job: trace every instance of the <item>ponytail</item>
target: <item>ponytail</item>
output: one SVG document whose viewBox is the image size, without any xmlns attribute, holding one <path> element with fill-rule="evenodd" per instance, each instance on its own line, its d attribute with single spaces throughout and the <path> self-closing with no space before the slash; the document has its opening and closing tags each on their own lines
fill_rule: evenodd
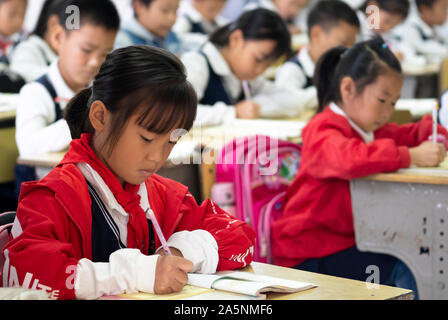
<svg viewBox="0 0 448 320">
<path fill-rule="evenodd" d="M 313 81 L 317 89 L 318 101 L 318 108 L 317 113 L 321 112 L 329 103 L 337 98 L 337 93 L 339 92 L 339 88 L 335 87 L 336 81 L 335 77 L 337 66 L 340 61 L 342 56 L 348 49 L 342 46 L 339 46 L 329 50 L 321 57 L 317 63 Z"/>
<path fill-rule="evenodd" d="M 79 139 L 82 133 L 95 133 L 89 119 L 90 101 L 89 101 L 92 94 L 92 88 L 88 88 L 81 91 L 74 97 L 70 101 L 66 107 L 64 111 L 64 117 L 70 129 L 72 139 Z"/>
</svg>

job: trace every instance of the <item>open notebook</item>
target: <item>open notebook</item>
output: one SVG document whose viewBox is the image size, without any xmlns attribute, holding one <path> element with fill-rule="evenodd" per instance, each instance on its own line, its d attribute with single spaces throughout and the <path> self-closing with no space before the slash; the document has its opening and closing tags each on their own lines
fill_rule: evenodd
<svg viewBox="0 0 448 320">
<path fill-rule="evenodd" d="M 225 291 L 266 299 L 266 293 L 272 292 L 283 293 L 293 293 L 309 289 L 316 287 L 316 285 L 311 283 L 307 283 L 279 278 L 240 271 L 225 271 L 214 274 L 188 274 L 188 284 L 199 287 Z"/>
<path fill-rule="evenodd" d="M 129 300 L 187 300 L 239 300 L 266 299 L 268 292 L 287 293 L 294 293 L 317 287 L 315 284 L 289 280 L 280 278 L 262 275 L 258 275 L 250 272 L 236 271 L 224 271 L 213 274 L 188 274 L 188 283 L 181 292 L 169 294 L 159 295 L 149 293 L 139 292 L 135 293 L 104 296 L 99 299 L 105 300 Z"/>
</svg>

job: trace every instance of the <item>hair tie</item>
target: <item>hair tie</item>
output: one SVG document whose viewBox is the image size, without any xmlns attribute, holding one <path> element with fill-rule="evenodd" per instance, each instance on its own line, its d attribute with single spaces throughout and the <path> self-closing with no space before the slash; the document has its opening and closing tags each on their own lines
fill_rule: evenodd
<svg viewBox="0 0 448 320">
<path fill-rule="evenodd" d="M 390 48 L 390 45 L 388 43 L 384 42 L 382 45 L 382 48 L 385 49 Z"/>
</svg>

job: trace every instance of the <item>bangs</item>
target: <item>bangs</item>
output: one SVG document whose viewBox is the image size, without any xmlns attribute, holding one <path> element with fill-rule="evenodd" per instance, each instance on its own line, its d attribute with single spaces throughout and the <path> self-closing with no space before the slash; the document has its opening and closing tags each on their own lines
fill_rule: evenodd
<svg viewBox="0 0 448 320">
<path fill-rule="evenodd" d="M 179 82 L 170 84 L 163 84 L 155 86 L 146 87 L 134 93 L 133 96 L 136 108 L 135 112 L 140 114 L 136 123 L 147 130 L 159 134 L 164 134 L 174 129 L 181 129 L 190 130 L 196 117 L 197 107 L 197 97 L 195 91 L 189 82 Z"/>
</svg>

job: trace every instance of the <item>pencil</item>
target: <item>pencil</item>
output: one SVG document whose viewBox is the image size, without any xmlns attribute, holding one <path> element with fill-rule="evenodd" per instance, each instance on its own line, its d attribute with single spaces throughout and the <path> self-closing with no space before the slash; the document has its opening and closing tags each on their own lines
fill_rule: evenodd
<svg viewBox="0 0 448 320">
<path fill-rule="evenodd" d="M 251 98 L 251 94 L 249 86 L 247 81 L 245 80 L 243 80 L 242 83 L 242 85 L 245 97 L 246 100 Z"/>
<path fill-rule="evenodd" d="M 438 102 L 436 102 L 433 108 L 433 112 L 432 116 L 433 120 L 433 130 L 432 139 L 435 144 L 437 141 L 437 118 L 438 106 Z"/>
<path fill-rule="evenodd" d="M 165 238 L 161 229 L 153 212 L 149 207 L 148 209 L 144 212 L 148 214 L 158 236 L 163 248 L 167 255 L 171 255 L 171 252 L 168 246 Z"/>
</svg>

